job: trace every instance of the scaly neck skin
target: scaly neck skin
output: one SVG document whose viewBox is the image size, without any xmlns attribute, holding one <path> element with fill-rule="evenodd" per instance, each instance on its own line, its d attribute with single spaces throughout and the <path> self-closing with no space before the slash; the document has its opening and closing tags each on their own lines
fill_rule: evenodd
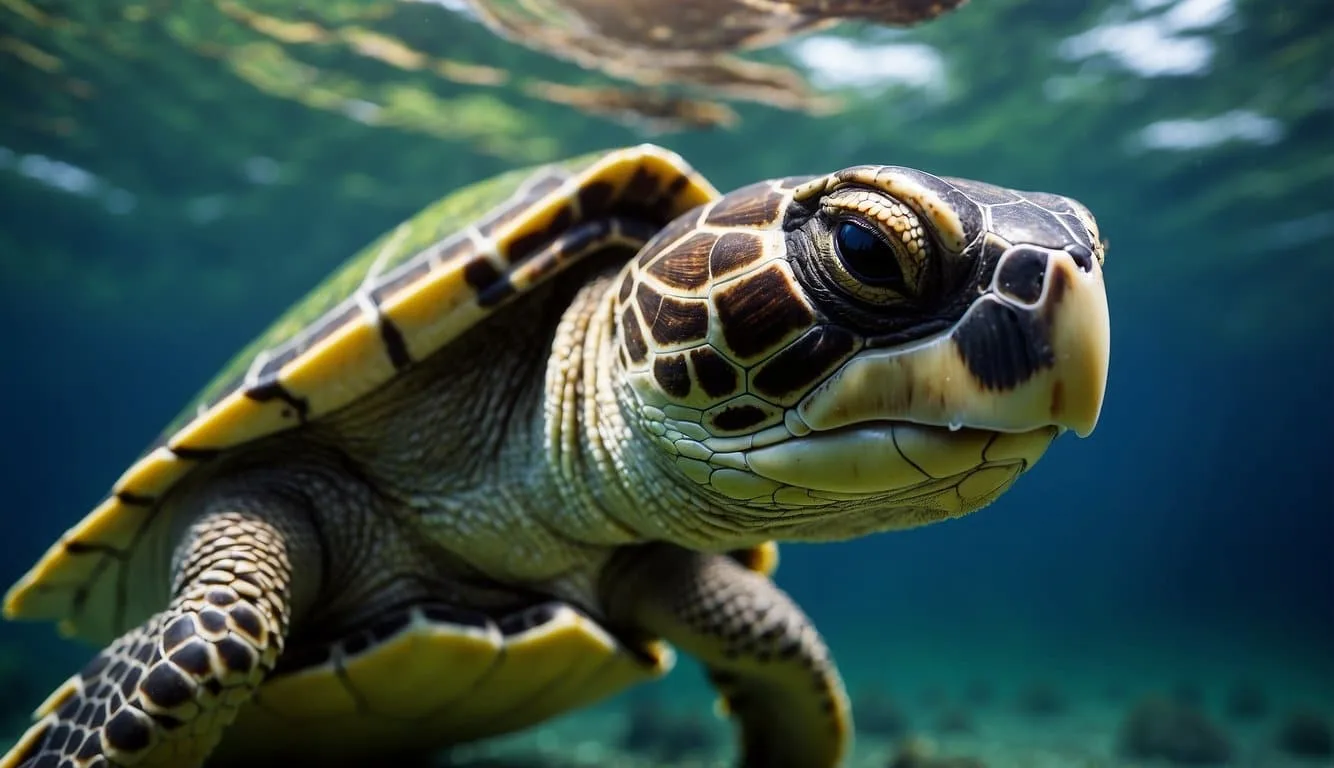
<svg viewBox="0 0 1334 768">
<path fill-rule="evenodd" d="M 556 335 L 546 380 L 547 409 L 544 421 L 547 460 L 554 485 L 560 498 L 559 521 L 550 521 L 565 535 L 580 542 L 615 545 L 664 540 L 696 550 L 721 551 L 765 541 L 765 536 L 740 531 L 703 498 L 698 486 L 672 468 L 669 457 L 625 416 L 630 393 L 618 384 L 611 293 L 616 284 L 612 276 L 590 282 L 577 296 L 565 313 Z"/>
</svg>

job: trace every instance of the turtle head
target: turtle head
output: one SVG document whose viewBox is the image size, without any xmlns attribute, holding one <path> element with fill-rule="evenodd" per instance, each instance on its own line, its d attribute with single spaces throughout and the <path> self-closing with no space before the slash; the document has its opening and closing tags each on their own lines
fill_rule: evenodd
<svg viewBox="0 0 1334 768">
<path fill-rule="evenodd" d="M 672 472 L 679 473 L 720 507 L 752 520 L 744 526 L 781 539 L 829 539 L 915 525 L 972 511 L 993 501 L 1041 457 L 1055 437 L 1068 429 L 1086 437 L 1096 425 L 1103 397 L 1109 354 L 1109 320 L 1102 274 L 1103 249 L 1093 217 L 1083 205 L 1062 196 L 1018 191 L 891 166 L 857 166 L 825 176 L 770 181 L 740 189 L 672 223 L 644 248 L 621 282 L 615 308 L 624 411 Z"/>
</svg>

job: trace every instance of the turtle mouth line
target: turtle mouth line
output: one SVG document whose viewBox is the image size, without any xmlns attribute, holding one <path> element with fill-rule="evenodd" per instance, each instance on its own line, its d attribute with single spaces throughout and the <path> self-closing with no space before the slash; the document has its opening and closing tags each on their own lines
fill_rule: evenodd
<svg viewBox="0 0 1334 768">
<path fill-rule="evenodd" d="M 1035 464 L 1059 432 L 1054 424 L 1024 431 L 1001 431 L 989 428 L 956 427 L 887 420 L 875 420 L 843 425 L 751 451 L 747 457 L 748 466 L 758 475 L 780 483 L 815 490 L 846 493 L 888 493 L 914 487 L 926 482 L 951 478 L 988 466 L 1022 464 L 1025 469 Z"/>
</svg>

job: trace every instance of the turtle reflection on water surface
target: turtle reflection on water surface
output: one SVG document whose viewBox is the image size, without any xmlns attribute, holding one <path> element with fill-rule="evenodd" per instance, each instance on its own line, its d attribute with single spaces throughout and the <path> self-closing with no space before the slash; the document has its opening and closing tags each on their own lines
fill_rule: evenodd
<svg viewBox="0 0 1334 768">
<path fill-rule="evenodd" d="M 1100 412 L 1109 346 L 1101 245 L 1092 216 L 1077 202 L 883 165 L 760 182 L 722 196 L 675 153 L 648 144 L 505 175 L 452 194 L 375 242 L 252 343 L 118 481 L 108 499 L 60 539 L 6 597 L 7 616 L 49 620 L 106 648 L 37 708 L 37 720 L 0 765 L 254 765 L 256 760 L 328 764 L 410 758 L 449 744 L 521 729 L 667 671 L 675 648 L 700 658 L 738 727 L 745 766 L 833 767 L 847 751 L 852 723 L 843 685 L 816 627 L 771 580 L 776 541 L 832 541 L 964 515 L 996 499 L 1067 428 L 1088 435 Z"/>
<path fill-rule="evenodd" d="M 962 0 L 675 0 L 467 0 L 470 7 L 491 31 L 516 43 L 641 86 L 680 86 L 720 97 L 753 101 L 776 107 L 811 112 L 829 112 L 834 102 L 814 93 L 802 76 L 789 67 L 738 58 L 734 52 L 763 48 L 846 21 L 903 26 L 926 22 L 963 4 Z M 687 125 L 727 124 L 736 118 L 721 104 L 636 90 L 597 88 L 542 82 L 527 85 L 532 94 L 596 112 L 638 112 L 652 124 L 668 125 L 675 121 Z"/>
</svg>

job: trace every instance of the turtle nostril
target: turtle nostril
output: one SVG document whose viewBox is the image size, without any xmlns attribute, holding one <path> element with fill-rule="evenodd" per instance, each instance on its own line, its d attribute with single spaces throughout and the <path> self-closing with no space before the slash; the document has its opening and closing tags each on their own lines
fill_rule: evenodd
<svg viewBox="0 0 1334 768">
<path fill-rule="evenodd" d="M 1006 252 L 1002 257 L 999 265 L 996 285 L 1000 292 L 1017 301 L 1027 304 L 1035 304 L 1041 296 L 1044 282 L 1047 262 L 1047 253 L 1025 246 L 1017 246 Z"/>
<path fill-rule="evenodd" d="M 1070 254 L 1079 268 L 1085 272 L 1091 272 L 1093 267 L 1093 256 L 1091 251 L 1086 247 L 1080 244 L 1071 244 L 1065 246 L 1065 250 Z"/>
</svg>

